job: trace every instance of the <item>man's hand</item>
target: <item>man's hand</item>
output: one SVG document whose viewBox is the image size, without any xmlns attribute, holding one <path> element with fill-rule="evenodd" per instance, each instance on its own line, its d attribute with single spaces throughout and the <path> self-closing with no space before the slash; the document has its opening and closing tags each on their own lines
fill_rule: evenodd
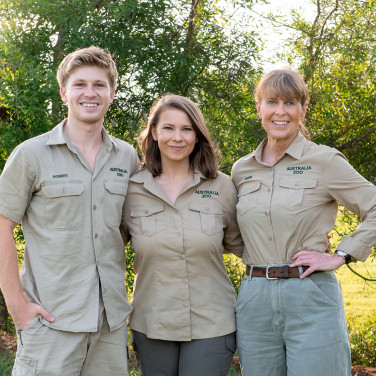
<svg viewBox="0 0 376 376">
<path fill-rule="evenodd" d="M 304 278 L 316 271 L 332 271 L 337 269 L 345 263 L 344 258 L 336 254 L 330 254 L 313 251 L 304 251 L 306 250 L 297 252 L 292 258 L 292 261 L 295 261 L 289 267 L 306 266 L 310 267 L 302 274 L 300 278 Z"/>
<path fill-rule="evenodd" d="M 14 308 L 9 307 L 9 310 L 15 325 L 17 329 L 21 329 L 24 330 L 28 327 L 30 323 L 36 316 L 41 315 L 46 321 L 52 322 L 55 320 L 53 316 L 45 310 L 38 304 L 25 302 L 17 307 L 12 307 Z"/>
</svg>

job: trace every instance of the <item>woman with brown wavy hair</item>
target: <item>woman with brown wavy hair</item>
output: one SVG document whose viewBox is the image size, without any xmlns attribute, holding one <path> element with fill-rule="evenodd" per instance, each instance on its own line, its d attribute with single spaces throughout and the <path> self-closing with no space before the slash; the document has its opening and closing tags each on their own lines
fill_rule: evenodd
<svg viewBox="0 0 376 376">
<path fill-rule="evenodd" d="M 186 97 L 169 94 L 157 101 L 151 109 L 145 131 L 141 135 L 139 141 L 142 157 L 142 170 L 131 178 L 125 205 L 125 217 L 131 242 L 131 248 L 135 253 L 134 268 L 137 273 L 132 304 L 134 308 L 129 325 L 132 330 L 135 350 L 139 359 L 143 375 L 194 376 L 200 375 L 211 376 L 227 375 L 236 346 L 235 335 L 235 293 L 223 263 L 223 252 L 231 252 L 242 256 L 243 245 L 235 216 L 236 190 L 229 177 L 218 171 L 214 149 L 202 113 L 196 104 Z"/>
</svg>

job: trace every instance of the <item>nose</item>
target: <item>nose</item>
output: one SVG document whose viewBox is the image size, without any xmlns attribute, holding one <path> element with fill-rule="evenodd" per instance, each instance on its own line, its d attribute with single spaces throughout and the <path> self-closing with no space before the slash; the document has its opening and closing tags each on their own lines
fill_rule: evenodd
<svg viewBox="0 0 376 376">
<path fill-rule="evenodd" d="M 276 111 L 275 110 L 276 114 L 283 114 L 285 111 L 284 103 L 283 101 L 279 101 L 277 104 Z"/>
<path fill-rule="evenodd" d="M 92 97 L 95 96 L 95 92 L 93 86 L 94 85 L 86 85 L 84 95 L 88 97 Z"/>
<path fill-rule="evenodd" d="M 178 129 L 176 129 L 174 133 L 174 140 L 177 141 L 181 141 L 182 139 L 181 131 Z"/>
</svg>

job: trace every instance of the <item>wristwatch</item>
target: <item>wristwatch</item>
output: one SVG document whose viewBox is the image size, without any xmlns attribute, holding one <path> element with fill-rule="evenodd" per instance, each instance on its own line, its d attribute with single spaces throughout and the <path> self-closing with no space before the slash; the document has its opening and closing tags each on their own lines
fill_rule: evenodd
<svg viewBox="0 0 376 376">
<path fill-rule="evenodd" d="M 340 250 L 336 250 L 335 253 L 340 256 L 344 258 L 345 260 L 345 264 L 349 264 L 352 260 L 351 255 L 344 252 Z"/>
</svg>

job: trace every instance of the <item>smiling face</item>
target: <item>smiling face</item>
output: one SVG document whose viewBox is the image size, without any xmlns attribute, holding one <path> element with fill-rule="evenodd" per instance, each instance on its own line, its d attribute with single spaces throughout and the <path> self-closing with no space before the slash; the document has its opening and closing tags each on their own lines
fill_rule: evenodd
<svg viewBox="0 0 376 376">
<path fill-rule="evenodd" d="M 159 120 L 155 127 L 151 130 L 153 139 L 158 143 L 158 147 L 161 155 L 162 166 L 166 163 L 173 162 L 186 163 L 189 167 L 189 157 L 193 150 L 197 141 L 197 136 L 189 117 L 184 111 L 173 108 L 169 108 L 160 113 Z"/>
<path fill-rule="evenodd" d="M 304 118 L 307 108 L 307 103 L 303 105 L 297 100 L 287 100 L 274 95 L 266 95 L 261 101 L 256 103 L 257 110 L 263 126 L 268 135 L 268 139 L 280 143 L 288 145 L 293 141 L 297 134 L 299 126 L 299 122 Z"/>
<path fill-rule="evenodd" d="M 110 82 L 106 70 L 97 66 L 86 65 L 73 69 L 65 86 L 60 88 L 61 99 L 68 105 L 68 121 L 71 123 L 98 124 L 102 125 L 104 117 L 114 97 L 114 91 L 110 86 Z"/>
</svg>

